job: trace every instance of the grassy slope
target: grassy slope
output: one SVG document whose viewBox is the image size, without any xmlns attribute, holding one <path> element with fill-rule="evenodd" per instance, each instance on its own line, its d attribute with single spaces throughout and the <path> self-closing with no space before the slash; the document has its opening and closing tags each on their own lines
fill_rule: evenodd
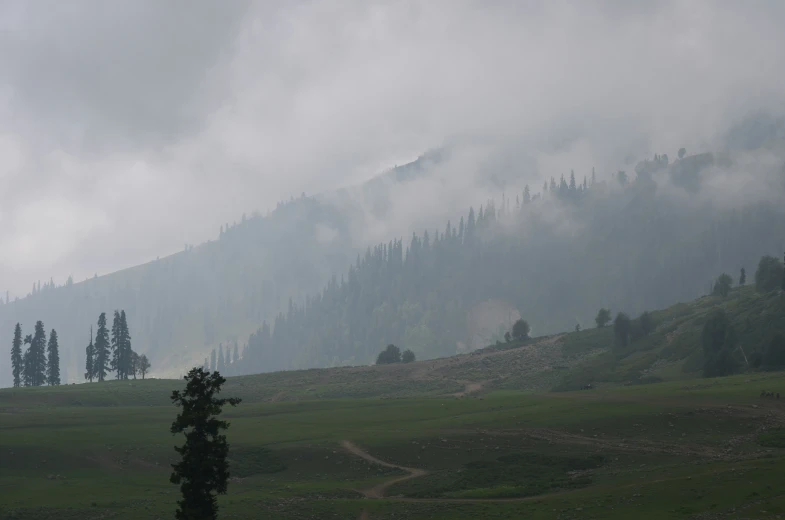
<svg viewBox="0 0 785 520">
<path fill-rule="evenodd" d="M 230 379 L 226 393 L 247 399 L 239 408 L 228 410 L 234 481 L 220 503 L 225 518 L 358 518 L 363 510 L 369 518 L 658 518 L 774 518 L 785 513 L 785 495 L 778 484 L 785 476 L 785 450 L 780 429 L 785 418 L 785 401 L 759 399 L 761 388 L 785 392 L 785 373 L 750 374 L 718 379 L 688 379 L 698 347 L 695 340 L 706 313 L 718 305 L 727 307 L 739 329 L 743 347 L 763 339 L 781 314 L 779 296 L 759 296 L 746 288 L 721 301 L 709 298 L 656 313 L 659 327 L 652 336 L 621 353 L 609 349 L 610 330 L 596 330 L 533 341 L 530 345 L 402 366 L 303 371 Z M 178 492 L 167 480 L 175 440 L 167 431 L 176 411 L 166 402 L 177 381 L 155 380 L 0 391 L 0 519 L 93 518 L 170 518 Z M 404 473 L 372 464 L 342 450 L 342 440 L 350 440 L 381 459 L 397 465 L 427 469 L 429 475 L 394 485 L 388 494 L 412 497 L 417 500 L 365 500 L 360 492 Z M 652 372 L 673 381 L 649 385 L 616 386 L 654 364 Z M 585 380 L 608 383 L 593 391 L 534 393 L 555 386 L 567 387 Z M 467 388 L 478 392 L 462 399 L 448 395 Z M 506 496 L 525 500 L 514 502 L 497 501 Z"/>
<path fill-rule="evenodd" d="M 237 480 L 220 502 L 228 518 L 258 518 L 261 510 L 276 518 L 355 518 L 366 508 L 372 518 L 464 518 L 521 518 L 586 518 L 584 511 L 596 518 L 687 518 L 700 511 L 714 512 L 717 518 L 774 518 L 773 514 L 785 514 L 785 496 L 777 484 L 785 475 L 785 449 L 759 446 L 758 436 L 775 430 L 785 416 L 782 403 L 758 398 L 760 387 L 785 388 L 785 375 L 776 373 L 615 388 L 587 392 L 534 394 L 498 390 L 476 398 L 347 399 L 272 403 L 248 402 L 226 413 L 232 424 L 229 435 Z M 175 412 L 170 406 L 105 407 L 33 405 L 12 410 L 5 398 L 0 419 L 0 490 L 1 518 L 169 518 L 178 494 L 167 478 L 175 440 L 166 432 Z M 370 487 L 399 472 L 371 464 L 344 452 L 339 444 L 348 438 L 383 460 L 396 464 L 427 469 L 430 475 L 393 486 L 390 495 L 437 497 L 432 501 L 367 500 L 354 490 Z M 585 459 L 593 455 L 601 456 L 605 463 L 579 476 L 566 474 L 566 459 Z M 522 502 L 466 502 L 449 499 L 525 496 L 533 491 L 547 494 Z M 505 455 L 516 455 L 518 462 L 505 467 L 502 482 L 497 471 L 483 472 L 476 463 L 498 465 Z M 152 381 L 121 389 L 129 394 L 160 386 L 161 382 Z M 536 474 L 543 465 L 535 458 L 549 457 L 552 474 Z M 731 509 L 744 508 L 745 516 L 737 516 Z"/>
<path fill-rule="evenodd" d="M 697 377 L 702 373 L 703 356 L 700 344 L 701 331 L 708 315 L 715 310 L 723 309 L 732 321 L 738 335 L 741 348 L 734 353 L 742 367 L 746 370 L 745 355 L 749 357 L 762 348 L 774 331 L 785 331 L 785 297 L 776 292 L 761 294 L 749 286 L 733 290 L 727 298 L 708 296 L 689 303 L 682 303 L 653 313 L 657 328 L 651 335 L 622 349 L 613 348 L 613 337 L 611 327 L 601 330 L 590 330 L 566 336 L 563 347 L 565 356 L 585 354 L 588 350 L 603 351 L 598 355 L 583 359 L 563 375 L 556 390 L 575 390 L 588 383 L 598 384 L 638 384 L 663 380 L 673 380 Z"/>
<path fill-rule="evenodd" d="M 759 294 L 750 287 L 733 290 L 727 298 L 706 297 L 687 304 L 683 303 L 653 313 L 656 329 L 651 335 L 623 349 L 614 348 L 612 327 L 534 339 L 522 344 L 514 343 L 494 346 L 469 354 L 402 365 L 348 367 L 281 372 L 230 378 L 225 390 L 250 401 L 275 401 L 383 397 L 394 398 L 451 395 L 466 391 L 513 390 L 540 391 L 555 390 L 576 390 L 588 383 L 596 385 L 634 384 L 699 377 L 703 360 L 700 345 L 701 330 L 707 315 L 715 309 L 724 308 L 733 321 L 743 349 L 748 356 L 761 347 L 774 330 L 785 330 L 785 299 L 777 293 Z M 75 385 L 53 389 L 0 390 L 0 406 L 13 401 L 17 405 L 47 404 L 57 406 L 163 405 L 168 403 L 168 395 L 180 383 L 169 379 L 148 382 L 132 381 L 124 383 L 112 382 L 102 385 Z M 736 351 L 739 360 L 743 363 L 742 351 Z"/>
</svg>

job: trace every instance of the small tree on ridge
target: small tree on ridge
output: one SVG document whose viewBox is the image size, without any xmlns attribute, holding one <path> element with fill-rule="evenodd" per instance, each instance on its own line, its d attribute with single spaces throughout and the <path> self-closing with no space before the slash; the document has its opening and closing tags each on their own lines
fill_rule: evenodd
<svg viewBox="0 0 785 520">
<path fill-rule="evenodd" d="M 527 321 L 523 319 L 519 319 L 513 324 L 512 331 L 512 337 L 517 341 L 521 341 L 525 340 L 529 338 L 529 334 L 531 330 L 529 325 Z"/>
<path fill-rule="evenodd" d="M 598 313 L 595 319 L 595 323 L 597 324 L 597 328 L 604 328 L 612 320 L 611 315 L 611 311 L 605 308 L 601 308 Z"/>
</svg>

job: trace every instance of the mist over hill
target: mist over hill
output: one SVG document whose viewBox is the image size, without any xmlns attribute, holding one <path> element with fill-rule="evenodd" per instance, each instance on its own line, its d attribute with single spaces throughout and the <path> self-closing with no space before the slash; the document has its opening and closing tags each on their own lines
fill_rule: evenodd
<svg viewBox="0 0 785 520">
<path fill-rule="evenodd" d="M 538 335 L 591 326 L 600 306 L 634 314 L 708 294 L 717 275 L 726 271 L 736 280 L 742 267 L 752 273 L 762 254 L 777 254 L 783 247 L 782 228 L 785 218 L 780 202 L 785 182 L 782 160 L 762 149 L 755 153 L 687 155 L 671 163 L 665 154 L 637 163 L 634 174 L 620 171 L 610 180 L 568 177 L 552 178 L 534 195 L 527 185 L 523 193 L 490 202 L 442 228 L 379 244 L 358 257 L 339 282 L 334 277 L 324 290 L 300 305 L 292 305 L 250 337 L 245 359 L 238 369 L 247 372 L 374 362 L 376 355 L 388 342 L 412 350 L 421 358 L 448 356 L 501 340 L 517 317 L 525 317 Z"/>
<path fill-rule="evenodd" d="M 75 283 L 36 282 L 28 296 L 0 304 L 0 331 L 11 332 L 18 321 L 26 331 L 39 319 L 59 332 L 64 380 L 79 382 L 84 371 L 84 350 L 89 341 L 90 325 L 94 325 L 100 312 L 126 309 L 135 350 L 150 356 L 156 374 L 174 376 L 205 357 L 216 345 L 242 342 L 265 320 L 273 320 L 278 312 L 286 309 L 290 301 L 303 302 L 307 295 L 318 292 L 333 274 L 339 276 L 365 247 L 392 234 L 409 234 L 411 230 L 438 225 L 464 207 L 465 201 L 459 197 L 422 207 L 416 199 L 435 194 L 450 182 L 445 176 L 450 169 L 445 160 L 448 149 L 429 151 L 411 163 L 394 167 L 363 184 L 315 196 L 302 196 L 282 202 L 267 214 L 242 215 L 237 221 L 220 225 L 216 239 L 196 246 L 188 245 L 179 253 L 121 271 Z M 484 198 L 503 191 L 505 184 L 521 177 L 508 175 L 503 182 L 486 171 L 477 171 L 476 175 L 466 176 L 468 185 L 460 186 L 461 192 Z M 9 385 L 8 359 L 0 358 L 0 384 Z"/>
<path fill-rule="evenodd" d="M 135 350 L 153 360 L 153 374 L 172 376 L 204 360 L 218 345 L 237 346 L 249 357 L 227 371 L 234 373 L 369 363 L 387 342 L 413 349 L 421 359 L 449 355 L 495 342 L 518 316 L 525 316 L 538 335 L 589 326 L 599 306 L 635 313 L 704 295 L 716 275 L 725 270 L 735 277 L 743 265 L 750 273 L 761 254 L 780 254 L 785 217 L 779 205 L 783 191 L 782 131 L 776 120 L 757 117 L 729 135 L 718 153 L 657 155 L 615 171 L 598 172 L 587 166 L 576 173 L 544 171 L 542 163 L 518 151 L 499 154 L 500 147 L 475 146 L 447 147 L 424 154 L 414 162 L 394 168 L 361 185 L 321 195 L 292 198 L 265 215 L 254 214 L 220 226 L 217 238 L 176 254 L 112 274 L 61 286 L 37 285 L 29 296 L 0 306 L 0 330 L 10 332 L 18 321 L 27 331 L 38 318 L 59 331 L 64 380 L 81 381 L 89 328 L 103 310 L 126 309 Z M 1 358 L 0 382 L 8 386 L 8 360 Z M 475 230 L 469 235 L 469 220 L 474 219 Z"/>
</svg>

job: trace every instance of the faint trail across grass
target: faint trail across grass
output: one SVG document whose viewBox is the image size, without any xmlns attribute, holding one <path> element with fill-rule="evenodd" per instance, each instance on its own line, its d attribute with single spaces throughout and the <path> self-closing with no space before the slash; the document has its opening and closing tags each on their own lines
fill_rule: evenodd
<svg viewBox="0 0 785 520">
<path fill-rule="evenodd" d="M 394 465 L 381 460 L 369 454 L 350 441 L 344 440 L 341 446 L 349 452 L 366 460 L 385 467 L 404 470 L 409 473 L 408 475 L 395 477 L 367 490 L 358 490 L 367 498 L 372 498 L 376 499 L 383 498 L 387 489 L 393 485 L 411 479 L 427 475 L 428 472 L 422 469 L 405 467 Z"/>
</svg>

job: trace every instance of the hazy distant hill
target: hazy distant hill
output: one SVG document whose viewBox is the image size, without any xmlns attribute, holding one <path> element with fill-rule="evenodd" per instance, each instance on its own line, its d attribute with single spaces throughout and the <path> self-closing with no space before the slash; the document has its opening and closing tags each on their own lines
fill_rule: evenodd
<svg viewBox="0 0 785 520">
<path fill-rule="evenodd" d="M 250 338 L 248 354 L 238 368 L 244 373 L 310 367 L 373 363 L 378 353 L 389 343 L 414 351 L 418 358 L 449 356 L 500 339 L 520 315 L 529 321 L 536 334 L 547 334 L 591 326 L 600 306 L 634 315 L 708 293 L 715 278 L 724 271 L 737 280 L 742 266 L 751 277 L 762 254 L 780 255 L 785 215 L 776 198 L 764 198 L 761 193 L 782 193 L 785 180 L 780 173 L 750 179 L 740 165 L 723 159 L 724 169 L 717 167 L 711 154 L 700 154 L 670 163 L 664 155 L 638 164 L 636 180 L 620 171 L 613 180 L 584 184 L 572 179 L 551 180 L 545 193 L 520 197 L 521 202 L 490 203 L 441 229 L 379 244 L 357 259 L 340 282 L 333 279 L 321 293 L 313 295 L 304 304 L 291 306 Z"/>
<path fill-rule="evenodd" d="M 28 334 L 38 318 L 59 331 L 63 374 L 68 381 L 81 381 L 89 329 L 101 311 L 126 310 L 135 350 L 151 357 L 154 374 L 171 376 L 203 360 L 218 343 L 242 345 L 267 320 L 270 337 L 253 360 L 247 359 L 232 372 L 262 371 L 372 362 L 379 349 L 388 342 L 415 349 L 420 358 L 448 355 L 493 341 L 518 313 L 529 319 L 537 335 L 572 329 L 576 323 L 589 324 L 600 305 L 635 313 L 704 295 L 713 278 L 723 270 L 735 276 L 743 265 L 750 274 L 761 254 L 780 254 L 785 217 L 772 194 L 783 193 L 783 175 L 750 177 L 740 165 L 724 157 L 721 162 L 700 155 L 669 162 L 663 155 L 639 164 L 637 177 L 631 172 L 591 182 L 550 179 L 547 191 L 532 185 L 528 194 L 509 188 L 504 198 L 488 205 L 483 195 L 513 184 L 520 171 L 490 168 L 482 181 L 492 188 L 476 191 L 475 213 L 484 205 L 483 224 L 471 242 L 458 234 L 460 214 L 439 191 L 449 194 L 450 178 L 442 169 L 456 166 L 455 158 L 445 161 L 446 152 L 434 152 L 390 171 L 361 186 L 318 196 L 292 199 L 265 216 L 250 216 L 231 226 L 222 226 L 218 239 L 152 262 L 76 284 L 42 290 L 28 297 L 0 307 L 0 336 L 9 347 L 14 324 L 19 320 Z M 11 373 L 7 355 L 0 357 L 0 384 L 8 386 Z M 413 238 L 411 232 L 425 228 L 439 230 Z M 449 217 L 453 217 L 448 238 L 444 225 Z M 375 249 L 366 251 L 367 244 L 383 240 Z M 424 186 L 438 194 L 421 196 Z"/>
<path fill-rule="evenodd" d="M 295 198 L 281 204 L 267 215 L 242 216 L 239 222 L 221 226 L 217 239 L 152 262 L 82 282 L 53 287 L 46 284 L 33 294 L 0 307 L 0 337 L 11 340 L 14 324 L 20 321 L 26 334 L 31 332 L 36 320 L 43 320 L 47 329 L 55 328 L 59 332 L 64 380 L 81 381 L 84 370 L 84 349 L 88 341 L 90 325 L 95 323 L 100 312 L 126 309 L 134 349 L 151 357 L 154 374 L 177 375 L 180 369 L 202 361 L 217 344 L 242 341 L 266 319 L 270 320 L 292 300 L 296 302 L 321 289 L 332 275 L 340 275 L 371 240 L 370 225 L 392 219 L 391 213 L 399 203 L 397 193 L 429 175 L 430 170 L 443 160 L 445 151 L 433 151 L 408 164 L 395 167 L 362 185 L 316 196 Z M 0 356 L 0 387 L 11 383 L 8 355 Z M 444 204 L 426 216 L 438 215 L 437 223 L 445 219 L 450 205 Z M 412 218 L 412 226 L 426 225 Z"/>
</svg>

